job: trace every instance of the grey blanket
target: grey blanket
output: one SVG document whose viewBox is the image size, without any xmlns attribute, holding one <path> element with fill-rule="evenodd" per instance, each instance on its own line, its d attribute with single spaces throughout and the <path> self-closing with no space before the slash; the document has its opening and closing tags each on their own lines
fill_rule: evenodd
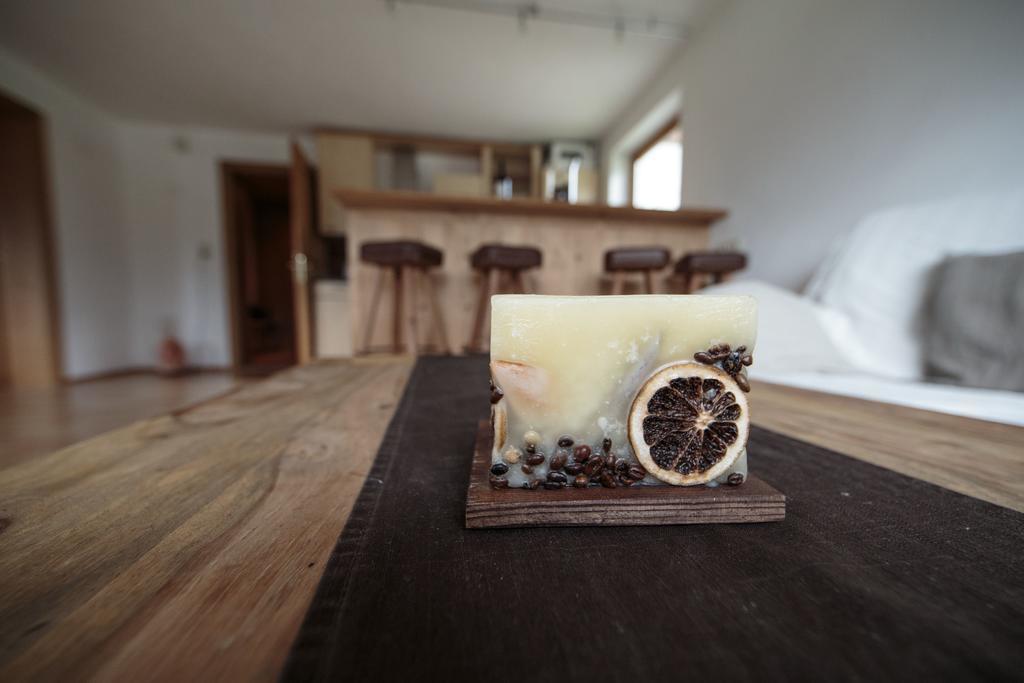
<svg viewBox="0 0 1024 683">
<path fill-rule="evenodd" d="M 1024 391 L 1024 252 L 989 256 L 963 256 L 950 258 L 935 268 L 922 312 L 923 345 L 927 374 L 934 379 L 974 387 Z"/>
</svg>

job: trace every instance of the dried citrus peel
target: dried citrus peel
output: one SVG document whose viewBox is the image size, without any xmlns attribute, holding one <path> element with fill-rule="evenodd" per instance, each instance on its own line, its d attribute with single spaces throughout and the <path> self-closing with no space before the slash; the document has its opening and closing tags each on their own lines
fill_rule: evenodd
<svg viewBox="0 0 1024 683">
<path fill-rule="evenodd" d="M 629 438 L 636 457 L 648 472 L 660 480 L 673 485 L 692 485 L 705 484 L 726 473 L 745 449 L 749 431 L 749 415 L 746 397 L 733 377 L 719 368 L 689 361 L 668 364 L 656 370 L 640 388 L 630 410 L 628 425 Z"/>
</svg>

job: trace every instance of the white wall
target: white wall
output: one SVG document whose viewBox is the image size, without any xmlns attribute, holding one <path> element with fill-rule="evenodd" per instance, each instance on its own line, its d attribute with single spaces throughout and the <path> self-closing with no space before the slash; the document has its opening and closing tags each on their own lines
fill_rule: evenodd
<svg viewBox="0 0 1024 683">
<path fill-rule="evenodd" d="M 117 120 L 6 53 L 0 52 L 0 89 L 46 117 L 51 209 L 53 213 L 62 336 L 63 370 L 67 377 L 79 377 L 130 364 L 131 328 L 125 313 L 130 304 L 130 288 L 122 221 L 120 215 L 119 172 L 117 156 Z"/>
<path fill-rule="evenodd" d="M 683 178 L 684 205 L 717 205 L 730 209 L 730 218 L 713 231 L 713 243 L 739 243 L 752 257 L 748 275 L 793 288 L 800 287 L 832 245 L 866 213 L 887 206 L 1024 185 L 1024 2 L 1013 0 L 737 0 L 724 8 L 614 124 L 602 144 L 614 151 L 648 105 L 681 87 L 686 167 Z"/>
<path fill-rule="evenodd" d="M 131 352 L 134 365 L 153 365 L 165 327 L 169 325 L 184 343 L 190 364 L 202 366 L 225 366 L 230 364 L 230 341 L 219 163 L 223 160 L 272 163 L 288 163 L 288 138 L 283 134 L 265 134 L 190 127 L 186 128 L 126 122 L 119 129 L 120 157 L 124 175 L 123 193 L 133 294 L 131 312 L 134 333 Z"/>
<path fill-rule="evenodd" d="M 672 118 L 678 115 L 682 106 L 682 92 L 678 74 L 681 52 L 658 77 L 648 84 L 639 97 L 633 99 L 630 106 L 618 116 L 610 129 L 601 140 L 601 167 L 604 180 L 603 199 L 614 207 L 630 204 L 629 175 L 631 171 L 631 159 L 633 152 L 646 142 Z"/>
<path fill-rule="evenodd" d="M 269 134 L 127 122 L 101 110 L 29 66 L 0 51 L 0 89 L 35 109 L 46 118 L 55 226 L 65 376 L 77 378 L 111 370 L 155 365 L 160 338 L 168 323 L 183 342 L 192 365 L 225 366 L 230 363 L 219 162 L 225 160 L 279 163 L 288 162 L 288 136 L 282 133 Z"/>
</svg>

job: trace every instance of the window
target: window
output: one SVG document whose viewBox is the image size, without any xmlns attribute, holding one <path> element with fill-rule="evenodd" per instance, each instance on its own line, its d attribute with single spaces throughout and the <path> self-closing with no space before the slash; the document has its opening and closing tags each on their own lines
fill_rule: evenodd
<svg viewBox="0 0 1024 683">
<path fill-rule="evenodd" d="M 632 204 L 635 208 L 669 210 L 678 210 L 681 205 L 681 189 L 683 158 L 683 147 L 682 130 L 678 119 L 674 119 L 663 127 L 632 155 Z"/>
</svg>

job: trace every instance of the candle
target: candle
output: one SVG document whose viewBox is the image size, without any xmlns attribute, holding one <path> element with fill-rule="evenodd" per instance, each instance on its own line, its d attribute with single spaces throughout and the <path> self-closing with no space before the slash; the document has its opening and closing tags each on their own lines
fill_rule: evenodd
<svg viewBox="0 0 1024 683">
<path fill-rule="evenodd" d="M 499 295 L 492 297 L 491 356 L 493 445 L 491 482 L 494 487 L 553 488 L 602 486 L 613 487 L 640 484 L 712 485 L 741 483 L 746 475 L 746 439 L 749 427 L 746 368 L 751 363 L 756 331 L 756 303 L 751 297 L 690 295 L 580 296 Z"/>
</svg>

